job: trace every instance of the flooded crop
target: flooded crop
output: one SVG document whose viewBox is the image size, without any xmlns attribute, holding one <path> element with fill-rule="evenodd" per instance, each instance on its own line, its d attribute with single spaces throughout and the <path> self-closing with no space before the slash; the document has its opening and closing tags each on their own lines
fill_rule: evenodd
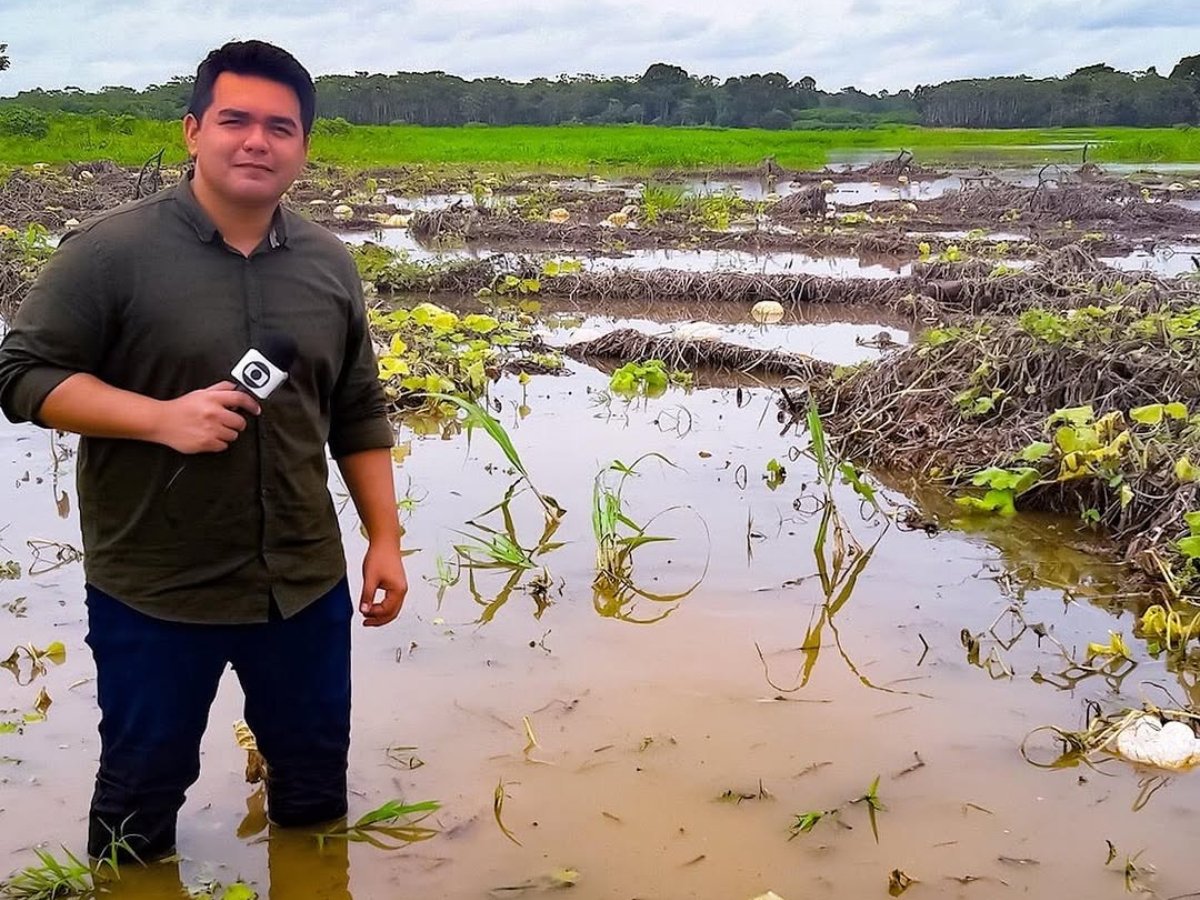
<svg viewBox="0 0 1200 900">
<path fill-rule="evenodd" d="M 349 819 L 308 834 L 275 829 L 265 817 L 263 784 L 248 781 L 240 695 L 231 677 L 221 684 L 203 746 L 204 768 L 181 817 L 179 860 L 100 872 L 77 859 L 97 750 L 94 670 L 86 646 L 72 440 L 27 426 L 0 427 L 0 870 L 13 873 L 0 896 L 93 895 L 138 898 L 534 897 L 570 888 L 581 897 L 1041 897 L 1193 894 L 1200 777 L 1163 755 L 1160 736 L 1195 739 L 1200 689 L 1196 291 L 1186 273 L 1124 272 L 1101 261 L 1129 255 L 1155 215 L 1136 187 L 1058 194 L 1025 171 L 986 203 L 893 180 L 848 224 L 838 197 L 875 176 L 835 181 L 833 206 L 775 230 L 765 196 L 744 189 L 727 225 L 666 188 L 561 183 L 524 203 L 541 217 L 471 217 L 505 192 L 424 206 L 446 229 L 493 229 L 486 254 L 387 227 L 426 255 L 396 256 L 376 242 L 356 252 L 370 295 L 381 377 L 392 399 L 411 597 L 393 627 L 356 630 Z M 365 549 L 353 508 L 335 477 L 331 484 L 351 560 Z M 656 202 L 656 220 L 633 229 L 598 224 L 631 200 Z M 736 237 L 754 230 L 795 242 L 772 262 Z M 839 261 L 818 272 L 799 260 L 821 241 Z M 899 267 L 861 278 L 879 250 L 898 251 Z M 1172 211 L 1159 224 L 1181 255 L 1188 246 Z M 3 272 L 37 263 L 9 239 Z M 779 322 L 750 312 L 761 301 L 779 303 Z M 612 245 L 640 231 L 646 245 Z"/>
</svg>

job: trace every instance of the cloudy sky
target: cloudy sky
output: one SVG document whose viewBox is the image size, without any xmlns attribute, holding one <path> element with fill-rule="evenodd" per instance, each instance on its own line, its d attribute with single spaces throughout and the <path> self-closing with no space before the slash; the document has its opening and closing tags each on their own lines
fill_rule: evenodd
<svg viewBox="0 0 1200 900">
<path fill-rule="evenodd" d="M 1166 75 L 1181 56 L 1200 53 L 1200 2 L 1189 0 L 734 0 L 301 0 L 0 0 L 0 43 L 8 43 L 11 69 L 0 74 L 0 96 L 33 87 L 125 85 L 138 88 L 192 72 L 205 51 L 229 39 L 256 37 L 279 43 L 294 52 L 313 74 L 442 70 L 467 77 L 498 75 L 516 80 L 561 74 L 632 75 L 658 60 L 680 65 L 693 73 L 720 77 L 777 70 L 794 79 L 811 74 L 826 91 L 852 84 L 871 93 L 957 78 L 1005 74 L 1058 75 L 1101 61 L 1127 71 L 1155 66 Z"/>
</svg>

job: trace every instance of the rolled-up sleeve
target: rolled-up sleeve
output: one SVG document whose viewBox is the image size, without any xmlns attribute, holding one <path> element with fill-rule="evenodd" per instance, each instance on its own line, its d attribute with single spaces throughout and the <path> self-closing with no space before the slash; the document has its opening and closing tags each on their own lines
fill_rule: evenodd
<svg viewBox="0 0 1200 900">
<path fill-rule="evenodd" d="M 10 421 L 39 423 L 38 413 L 46 397 L 67 378 L 79 372 L 94 373 L 102 361 L 110 319 L 108 296 L 101 247 L 87 231 L 68 235 L 43 269 L 18 310 L 11 328 L 0 343 L 0 407 Z"/>
<path fill-rule="evenodd" d="M 356 272 L 350 278 L 352 294 L 346 351 L 341 372 L 335 386 L 331 404 L 329 447 L 332 458 L 337 459 L 366 450 L 391 448 L 394 443 L 393 430 L 387 416 L 387 402 L 378 373 L 378 365 L 371 338 L 361 286 Z"/>
</svg>

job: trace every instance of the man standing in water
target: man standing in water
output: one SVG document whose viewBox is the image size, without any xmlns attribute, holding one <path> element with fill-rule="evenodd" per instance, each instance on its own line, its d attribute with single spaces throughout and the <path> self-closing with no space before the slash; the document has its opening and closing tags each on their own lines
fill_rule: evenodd
<svg viewBox="0 0 1200 900">
<path fill-rule="evenodd" d="M 306 161 L 316 99 L 311 77 L 290 54 L 270 44 L 246 40 L 214 49 L 199 67 L 183 130 L 195 171 L 175 188 L 102 214 L 68 235 L 31 290 L 0 348 L 0 405 L 8 418 L 80 434 L 78 483 L 87 583 L 88 638 L 97 669 L 101 754 L 89 823 L 88 854 L 102 857 L 117 836 L 145 859 L 171 853 L 185 792 L 199 775 L 199 745 L 225 664 L 233 665 L 245 693 L 245 714 L 268 764 L 268 815 L 279 826 L 311 825 L 345 815 L 350 716 L 350 597 L 340 531 L 327 485 L 326 444 L 336 460 L 368 534 L 359 607 L 365 625 L 382 626 L 397 617 L 407 591 L 389 448 L 392 442 L 356 268 L 340 240 L 279 206 Z M 287 370 L 287 380 L 261 402 L 222 377 L 252 348 Z"/>
</svg>

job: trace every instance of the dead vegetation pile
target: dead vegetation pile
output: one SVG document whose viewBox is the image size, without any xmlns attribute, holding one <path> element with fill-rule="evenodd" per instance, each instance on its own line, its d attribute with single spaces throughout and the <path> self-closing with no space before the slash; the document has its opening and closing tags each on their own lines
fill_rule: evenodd
<svg viewBox="0 0 1200 900">
<path fill-rule="evenodd" d="M 668 269 L 648 270 L 587 271 L 540 278 L 539 289 L 543 295 L 600 302 L 621 300 L 647 303 L 666 301 L 753 303 L 772 299 L 790 310 L 808 304 L 839 304 L 869 306 L 890 310 L 927 323 L 958 315 L 1011 314 L 1049 305 L 1062 310 L 1116 302 L 1144 312 L 1195 302 L 1197 289 L 1186 281 L 1159 279 L 1143 273 L 1122 272 L 1103 265 L 1076 246 L 1051 253 L 1030 268 L 979 277 L 984 268 L 970 262 L 939 265 L 922 274 L 884 279 Z M 510 264 L 483 262 L 478 265 L 455 267 L 424 287 L 412 283 L 408 288 L 472 293 L 493 285 L 497 278 L 509 273 L 521 279 L 539 279 L 540 267 L 533 261 L 518 262 L 510 272 L 496 267 Z"/>
<path fill-rule="evenodd" d="M 1200 575 L 1192 588 L 1180 573 L 1193 571 L 1175 548 L 1190 533 L 1184 515 L 1200 504 L 1200 296 L 1185 286 L 1162 285 L 1157 304 L 1147 294 L 1100 306 L 1051 298 L 1016 315 L 985 315 L 930 329 L 919 342 L 840 378 L 810 382 L 809 390 L 842 452 L 863 464 L 948 478 L 958 487 L 968 487 L 968 508 L 995 514 L 1025 508 L 1079 515 L 1088 523 L 1104 526 L 1134 563 L 1183 593 L 1200 591 Z M 793 394 L 781 401 L 785 415 L 802 422 L 806 405 Z"/>
<path fill-rule="evenodd" d="M 19 307 L 32 283 L 32 279 L 27 266 L 16 253 L 9 249 L 8 242 L 0 239 L 0 322 L 8 322 Z"/>
<path fill-rule="evenodd" d="M 763 300 L 774 300 L 789 308 L 808 303 L 845 303 L 909 309 L 911 304 L 904 299 L 918 285 L 909 278 L 884 279 L 854 278 L 847 279 L 804 275 L 761 274 L 748 272 L 708 272 L 667 269 L 646 271 L 629 270 L 572 274 L 541 280 L 541 293 L 559 297 L 648 302 L 658 299 L 689 300 L 699 303 L 732 302 L 751 304 Z"/>
<path fill-rule="evenodd" d="M 139 170 L 127 170 L 108 161 L 72 164 L 64 169 L 14 169 L 0 185 L 0 223 L 15 228 L 25 228 L 32 224 L 58 232 L 71 220 L 80 221 L 137 197 L 139 188 Z M 153 170 L 143 174 L 140 182 L 143 196 L 158 189 L 164 181 L 173 183 L 179 173 Z"/>
<path fill-rule="evenodd" d="M 868 165 L 857 173 L 862 177 L 874 179 L 896 178 L 900 176 L 926 178 L 935 178 L 944 174 L 916 163 L 912 151 L 902 150 L 894 159 L 877 161 Z"/>
<path fill-rule="evenodd" d="M 802 222 L 817 218 L 824 217 L 827 209 L 826 188 L 821 184 L 811 184 L 782 198 L 770 208 L 770 215 L 774 221 L 786 224 Z"/>
<path fill-rule="evenodd" d="M 934 199 L 919 202 L 912 220 L 947 225 L 1014 223 L 1033 224 L 1071 223 L 1077 228 L 1092 226 L 1133 231 L 1200 228 L 1200 214 L 1176 204 L 1146 201 L 1133 185 L 1123 182 L 1104 181 L 1092 183 L 1064 183 L 1043 182 L 1031 187 L 999 183 L 973 182 L 960 191 L 948 192 Z"/>
<path fill-rule="evenodd" d="M 809 380 L 830 375 L 833 369 L 832 365 L 801 354 L 772 350 L 760 350 L 724 341 L 691 339 L 668 335 L 648 335 L 633 329 L 618 329 L 595 339 L 570 345 L 564 351 L 573 358 L 589 360 L 645 361 L 651 359 L 661 359 L 669 368 L 689 370 L 699 368 L 720 371 L 794 377 Z"/>
<path fill-rule="evenodd" d="M 898 227 L 855 230 L 833 230 L 823 227 L 806 227 L 825 214 L 825 191 L 817 184 L 783 198 L 770 209 L 772 221 L 787 228 L 756 225 L 719 230 L 705 229 L 689 222 L 660 220 L 651 225 L 632 219 L 633 227 L 615 227 L 600 220 L 571 219 L 562 223 L 525 218 L 506 210 L 476 209 L 466 205 L 414 213 L 409 221 L 410 233 L 422 244 L 435 250 L 439 244 L 461 242 L 475 245 L 508 248 L 519 246 L 559 249 L 575 252 L 644 249 L 730 249 L 758 252 L 793 252 L 809 254 L 854 256 L 866 265 L 883 256 L 882 264 L 895 268 L 919 257 L 922 243 L 934 255 L 963 241 L 934 235 L 920 237 Z M 982 239 L 971 243 L 975 252 L 993 255 L 1002 250 L 1006 258 L 1023 259 L 1037 255 L 1041 249 L 1031 241 Z"/>
</svg>

